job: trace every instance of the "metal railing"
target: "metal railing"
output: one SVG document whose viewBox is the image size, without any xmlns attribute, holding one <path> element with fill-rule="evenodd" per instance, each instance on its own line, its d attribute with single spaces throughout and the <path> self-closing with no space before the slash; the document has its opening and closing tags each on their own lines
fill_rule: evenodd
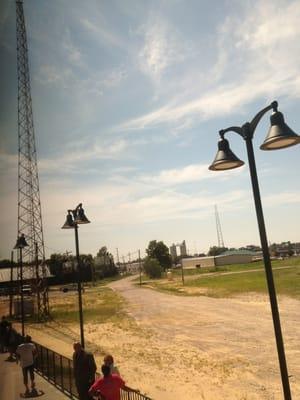
<svg viewBox="0 0 300 400">
<path fill-rule="evenodd" d="M 64 394 L 72 399 L 78 399 L 78 394 L 73 373 L 73 364 L 72 360 L 35 342 L 37 350 L 37 356 L 35 368 L 38 374 L 42 376 L 64 393 Z M 141 394 L 137 391 L 132 391 L 128 392 L 121 389 L 121 400 L 152 400 L 148 397 Z M 99 373 L 95 375 L 99 378 Z"/>
</svg>

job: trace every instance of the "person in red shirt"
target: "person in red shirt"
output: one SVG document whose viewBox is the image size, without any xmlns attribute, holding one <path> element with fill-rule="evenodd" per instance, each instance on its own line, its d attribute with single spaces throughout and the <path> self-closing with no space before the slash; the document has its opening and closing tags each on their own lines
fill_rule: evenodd
<svg viewBox="0 0 300 400">
<path fill-rule="evenodd" d="M 124 380 L 120 376 L 115 374 L 111 374 L 109 365 L 102 365 L 101 369 L 104 377 L 98 379 L 89 389 L 89 396 L 98 396 L 102 399 L 109 400 L 120 400 L 120 389 L 127 391 L 131 391 L 134 390 L 125 385 Z"/>
</svg>

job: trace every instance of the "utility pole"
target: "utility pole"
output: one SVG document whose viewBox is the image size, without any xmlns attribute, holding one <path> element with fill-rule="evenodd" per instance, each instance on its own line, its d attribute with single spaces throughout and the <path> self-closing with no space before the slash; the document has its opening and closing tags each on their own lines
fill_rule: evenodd
<svg viewBox="0 0 300 400">
<path fill-rule="evenodd" d="M 117 260 L 118 265 L 119 263 L 119 255 L 118 248 L 116 248 Z"/>
<path fill-rule="evenodd" d="M 142 284 L 142 273 L 141 260 L 140 253 L 140 249 L 138 251 L 139 265 L 139 269 L 140 283 L 140 287 Z"/>
<path fill-rule="evenodd" d="M 129 267 L 131 270 L 131 254 L 129 251 L 128 255 L 128 259 Z"/>
</svg>

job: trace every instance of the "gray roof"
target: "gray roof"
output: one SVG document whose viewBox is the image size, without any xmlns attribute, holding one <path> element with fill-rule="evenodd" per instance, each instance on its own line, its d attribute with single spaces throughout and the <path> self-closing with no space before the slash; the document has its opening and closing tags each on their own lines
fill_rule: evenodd
<svg viewBox="0 0 300 400">
<path fill-rule="evenodd" d="M 220 256 L 239 255 L 246 255 L 253 256 L 257 255 L 257 252 L 256 252 L 249 250 L 228 250 L 220 254 Z"/>
</svg>

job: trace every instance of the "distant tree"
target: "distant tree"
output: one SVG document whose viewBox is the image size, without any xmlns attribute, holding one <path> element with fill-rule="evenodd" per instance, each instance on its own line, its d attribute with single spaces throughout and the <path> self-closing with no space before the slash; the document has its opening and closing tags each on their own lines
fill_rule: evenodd
<svg viewBox="0 0 300 400">
<path fill-rule="evenodd" d="M 153 241 L 150 241 L 147 249 L 146 250 L 147 255 L 149 258 L 156 259 L 162 268 L 165 270 L 170 267 L 171 267 L 172 263 L 172 261 L 171 256 L 170 256 L 168 247 L 161 241 L 151 240 Z"/>
<path fill-rule="evenodd" d="M 273 257 L 278 257 L 279 254 L 277 250 L 277 245 L 274 243 L 269 246 L 270 255 Z"/>
<path fill-rule="evenodd" d="M 65 283 L 66 281 L 75 282 L 77 279 L 77 260 L 76 256 L 72 256 L 65 253 L 62 254 L 58 253 L 53 253 L 50 257 L 46 262 L 50 269 L 50 273 L 56 277 L 56 283 Z M 79 257 L 80 261 L 81 271 L 81 281 L 87 281 L 91 280 L 93 261 L 93 256 L 89 254 L 90 255 L 81 254 Z"/>
<path fill-rule="evenodd" d="M 109 252 L 108 251 L 106 246 L 102 246 L 97 253 L 97 255 L 94 260 L 94 270 L 95 278 L 101 279 L 118 274 L 118 270 L 114 262 L 114 260 L 113 255 Z"/>
<path fill-rule="evenodd" d="M 66 254 L 53 253 L 55 254 L 51 254 L 50 259 L 49 258 L 46 262 L 49 267 L 50 271 L 51 274 L 58 277 L 62 277 L 63 275 L 63 267 L 64 263 L 68 260 L 68 258 Z"/>
<path fill-rule="evenodd" d="M 161 266 L 157 259 L 153 258 L 147 257 L 144 263 L 144 270 L 148 277 L 152 279 L 156 279 L 161 278 L 162 274 L 162 270 L 163 271 Z"/>
<path fill-rule="evenodd" d="M 214 246 L 210 247 L 210 248 L 208 252 L 208 256 L 215 256 L 219 255 L 228 250 L 228 248 L 227 247 L 223 247 Z"/>
</svg>

